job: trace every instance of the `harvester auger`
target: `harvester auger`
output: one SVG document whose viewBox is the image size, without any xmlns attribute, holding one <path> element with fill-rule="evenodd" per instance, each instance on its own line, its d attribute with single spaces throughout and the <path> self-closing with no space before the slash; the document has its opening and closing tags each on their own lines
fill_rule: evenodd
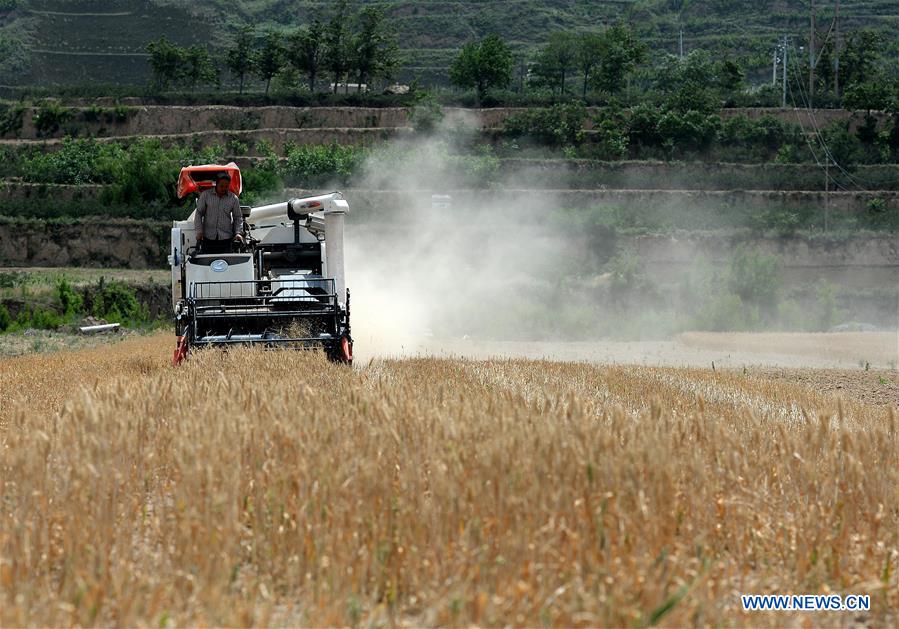
<svg viewBox="0 0 899 629">
<path fill-rule="evenodd" d="M 334 361 L 352 364 L 353 344 L 350 327 L 350 294 L 345 284 L 343 238 L 348 202 L 337 192 L 256 207 L 241 206 L 244 223 L 241 242 L 236 242 L 233 252 L 224 254 L 204 254 L 198 249 L 192 213 L 187 220 L 173 222 L 169 259 L 172 275 L 172 295 L 177 343 L 172 363 L 178 365 L 193 348 L 244 345 L 297 349 L 320 348 Z M 240 171 L 234 163 L 223 166 L 193 166 L 182 169 L 178 185 L 179 197 L 213 186 L 218 173 L 226 172 L 231 176 L 230 190 L 239 195 L 241 191 Z"/>
</svg>

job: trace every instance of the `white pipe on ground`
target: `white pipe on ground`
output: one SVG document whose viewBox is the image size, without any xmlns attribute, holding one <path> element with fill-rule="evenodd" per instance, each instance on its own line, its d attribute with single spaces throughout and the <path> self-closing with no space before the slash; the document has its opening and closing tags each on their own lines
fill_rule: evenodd
<svg viewBox="0 0 899 629">
<path fill-rule="evenodd" d="M 98 325 L 86 326 L 79 327 L 79 331 L 84 334 L 90 334 L 108 332 L 115 331 L 120 327 L 120 323 L 114 323 L 110 324 L 102 324 Z"/>
</svg>

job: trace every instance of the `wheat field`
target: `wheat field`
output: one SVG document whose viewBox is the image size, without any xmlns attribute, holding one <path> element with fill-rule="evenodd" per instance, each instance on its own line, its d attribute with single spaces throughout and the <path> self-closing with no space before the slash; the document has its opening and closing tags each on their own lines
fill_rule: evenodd
<svg viewBox="0 0 899 629">
<path fill-rule="evenodd" d="M 0 360 L 0 626 L 487 625 L 567 626 L 816 625 L 895 626 L 899 619 L 899 447 L 894 410 L 739 371 L 589 365 L 526 360 L 376 359 L 353 370 L 327 363 L 319 354 L 241 349 L 196 354 L 178 370 L 169 366 L 172 338 L 159 334 L 94 349 Z M 869 613 L 748 614 L 740 610 L 739 593 L 869 593 L 872 608 Z"/>
</svg>

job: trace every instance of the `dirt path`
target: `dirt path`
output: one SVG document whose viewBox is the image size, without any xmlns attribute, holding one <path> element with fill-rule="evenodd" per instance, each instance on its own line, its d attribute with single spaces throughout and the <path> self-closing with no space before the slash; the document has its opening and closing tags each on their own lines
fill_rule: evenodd
<svg viewBox="0 0 899 629">
<path fill-rule="evenodd" d="M 680 335 L 677 341 L 690 348 L 732 352 L 736 354 L 766 354 L 779 353 L 791 355 L 805 361 L 804 366 L 814 366 L 820 361 L 845 363 L 864 367 L 868 365 L 896 369 L 899 358 L 899 332 L 886 332 L 797 333 L 709 333 L 693 332 Z"/>
<path fill-rule="evenodd" d="M 896 334 L 888 332 L 841 333 L 827 334 L 729 334 L 689 333 L 669 341 L 612 341 L 576 342 L 509 341 L 416 339 L 411 337 L 383 339 L 360 323 L 357 335 L 357 356 L 364 360 L 377 356 L 407 356 L 426 355 L 475 358 L 509 357 L 597 363 L 632 364 L 651 366 L 682 366 L 718 368 L 738 368 L 754 365 L 789 368 L 844 369 L 877 369 L 894 371 L 897 365 Z"/>
</svg>

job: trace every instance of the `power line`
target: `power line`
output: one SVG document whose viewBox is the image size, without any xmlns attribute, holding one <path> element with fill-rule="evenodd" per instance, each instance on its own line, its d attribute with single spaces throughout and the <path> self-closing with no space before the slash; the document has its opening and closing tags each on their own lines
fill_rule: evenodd
<svg viewBox="0 0 899 629">
<path fill-rule="evenodd" d="M 806 110 L 814 130 L 815 136 L 828 159 L 828 166 L 831 162 L 846 178 L 851 183 L 860 191 L 867 192 L 872 192 L 859 182 L 865 179 L 858 179 L 846 170 L 836 159 L 827 145 L 826 140 L 821 132 L 813 109 L 809 106 L 808 101 L 804 93 L 804 89 L 801 78 L 798 74 L 798 70 L 794 67 L 794 74 L 802 103 L 803 106 Z M 845 191 L 849 191 L 834 179 L 834 183 L 839 187 Z M 796 102 L 790 89 L 791 99 L 795 107 Z M 805 133 L 805 130 L 800 120 L 800 126 Z M 820 161 L 817 165 L 821 166 Z M 869 184 L 872 182 L 865 182 Z"/>
<path fill-rule="evenodd" d="M 848 191 L 842 184 L 831 176 L 826 165 L 822 164 L 817 155 L 800 116 L 796 104 L 796 99 L 793 93 L 792 88 L 787 82 L 786 86 L 789 90 L 791 102 L 794 106 L 794 113 L 810 152 L 818 167 L 824 169 L 825 173 L 825 181 L 832 181 L 834 185 L 844 191 Z M 820 143 L 822 139 L 816 129 L 816 138 Z M 785 35 L 784 40 L 786 45 L 787 39 Z M 825 146 L 825 154 L 827 153 Z"/>
</svg>

